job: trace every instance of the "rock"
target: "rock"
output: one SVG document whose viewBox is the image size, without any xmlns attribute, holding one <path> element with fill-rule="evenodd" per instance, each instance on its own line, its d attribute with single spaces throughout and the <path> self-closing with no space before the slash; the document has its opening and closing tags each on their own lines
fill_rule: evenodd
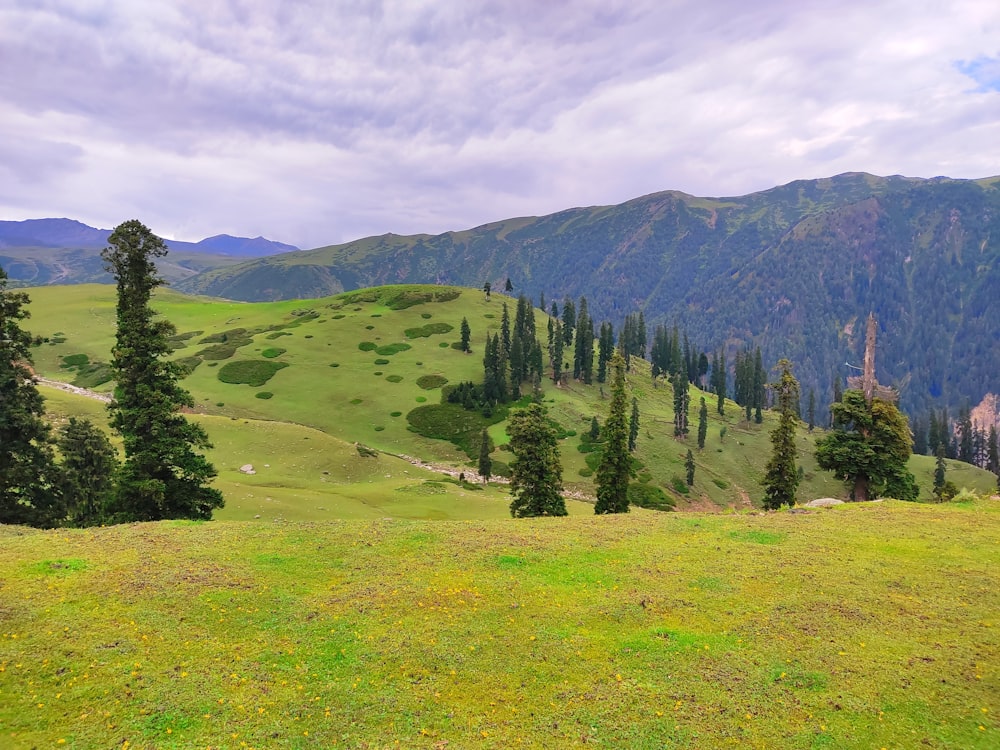
<svg viewBox="0 0 1000 750">
<path fill-rule="evenodd" d="M 242 474 L 251 475 L 257 474 L 252 464 L 246 464 L 241 466 L 239 470 Z"/>
<path fill-rule="evenodd" d="M 819 498 L 806 503 L 806 507 L 830 507 L 842 504 L 845 502 L 834 498 Z"/>
</svg>

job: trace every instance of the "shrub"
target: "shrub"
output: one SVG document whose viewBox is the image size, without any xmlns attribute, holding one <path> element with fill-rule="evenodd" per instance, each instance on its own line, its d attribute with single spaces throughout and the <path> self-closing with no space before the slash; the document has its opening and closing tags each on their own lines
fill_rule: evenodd
<svg viewBox="0 0 1000 750">
<path fill-rule="evenodd" d="M 416 407 L 408 413 L 406 418 L 412 430 L 426 437 L 447 440 L 453 443 L 461 449 L 472 459 L 478 458 L 479 438 L 483 429 L 506 418 L 506 409 L 500 407 L 489 417 L 485 417 L 478 411 L 465 410 L 461 405 L 445 403 L 446 404 L 430 404 Z"/>
<path fill-rule="evenodd" d="M 276 339 L 283 336 L 291 336 L 292 334 L 286 331 L 275 331 L 277 332 L 270 333 L 265 336 L 265 338 L 271 340 Z"/>
<path fill-rule="evenodd" d="M 442 342 L 438 344 L 440 348 L 449 348 L 450 345 L 446 342 Z"/>
<path fill-rule="evenodd" d="M 62 367 L 66 368 L 70 368 L 83 366 L 89 364 L 89 357 L 85 354 L 80 353 L 64 356 L 62 359 L 63 363 Z"/>
<path fill-rule="evenodd" d="M 411 349 L 411 345 L 404 343 L 395 343 L 379 347 L 374 351 L 378 354 L 384 356 L 391 356 L 397 353 Z"/>
<path fill-rule="evenodd" d="M 409 339 L 428 337 L 437 334 L 444 334 L 453 330 L 453 326 L 447 323 L 429 323 L 419 327 L 409 328 L 404 331 L 404 335 Z"/>
<path fill-rule="evenodd" d="M 690 490 L 684 478 L 676 474 L 671 477 L 670 483 L 673 490 L 678 493 L 686 496 L 689 494 Z"/>
<path fill-rule="evenodd" d="M 432 313 L 428 313 L 424 312 L 426 313 L 421 313 L 421 317 L 424 319 L 428 319 L 432 318 Z"/>
<path fill-rule="evenodd" d="M 336 368 L 340 366 L 339 363 L 334 362 L 329 365 L 332 368 Z"/>
<path fill-rule="evenodd" d="M 393 374 L 386 377 L 387 382 L 398 383 L 403 380 L 402 376 L 397 375 Z"/>
<path fill-rule="evenodd" d="M 111 381 L 113 378 L 113 372 L 108 364 L 100 362 L 94 362 L 80 368 L 77 372 L 72 384 L 78 387 L 87 388 L 92 388 Z"/>
<path fill-rule="evenodd" d="M 283 348 L 277 347 L 271 347 L 266 349 L 261 352 L 261 356 L 268 358 L 275 358 L 279 356 L 288 350 Z"/>
<path fill-rule="evenodd" d="M 375 326 L 373 325 L 368 325 L 364 327 L 367 330 L 374 330 Z"/>
<path fill-rule="evenodd" d="M 416 396 L 415 401 L 419 403 L 424 403 L 427 401 L 426 397 L 422 396 Z"/>
<path fill-rule="evenodd" d="M 426 375 L 420 376 L 415 383 L 422 389 L 429 390 L 441 387 L 448 382 L 447 378 L 441 375 L 436 374 Z"/>
<path fill-rule="evenodd" d="M 268 391 L 262 391 L 255 394 L 255 398 L 266 400 L 272 398 L 274 394 Z"/>
<path fill-rule="evenodd" d="M 217 376 L 220 381 L 231 384 L 245 384 L 256 387 L 263 385 L 282 369 L 288 366 L 288 363 L 260 360 L 243 360 L 228 363 L 220 369 Z"/>
<path fill-rule="evenodd" d="M 654 510 L 669 511 L 674 510 L 674 501 L 665 494 L 662 489 L 654 485 L 630 483 L 627 492 L 629 503 L 636 506 Z"/>
<path fill-rule="evenodd" d="M 356 449 L 359 455 L 364 458 L 378 458 L 378 452 L 360 443 L 356 443 Z"/>
<path fill-rule="evenodd" d="M 202 358 L 195 356 L 191 356 L 175 360 L 175 363 L 181 367 L 182 371 L 182 377 L 185 377 L 191 374 L 202 362 Z"/>
<path fill-rule="evenodd" d="M 383 431 L 385 429 L 384 426 L 378 425 L 380 426 L 374 426 L 374 431 L 379 432 Z"/>
<path fill-rule="evenodd" d="M 375 360 L 374 359 L 374 364 L 377 365 L 386 365 L 390 363 L 389 359 L 379 358 Z"/>
<path fill-rule="evenodd" d="M 362 399 L 358 398 L 354 398 L 349 402 L 353 405 L 357 405 L 363 403 Z"/>
<path fill-rule="evenodd" d="M 579 476 L 586 478 L 593 476 L 594 472 L 591 468 L 585 467 L 578 471 Z"/>
<path fill-rule="evenodd" d="M 717 487 L 723 490 L 728 489 L 730 485 L 726 480 L 719 478 L 713 478 L 712 481 Z"/>
<path fill-rule="evenodd" d="M 402 415 L 402 412 L 398 411 L 394 411 L 390 413 L 391 418 L 392 417 L 398 417 Z"/>
<path fill-rule="evenodd" d="M 346 315 L 342 313 L 338 313 L 334 315 L 333 314 L 332 319 L 337 320 L 342 319 L 346 317 Z"/>
<path fill-rule="evenodd" d="M 373 351 L 377 348 L 377 344 L 373 342 L 368 341 L 364 341 L 358 344 L 358 348 L 362 351 L 368 352 L 369 351 Z"/>
<path fill-rule="evenodd" d="M 382 376 L 384 372 L 380 371 L 375 371 L 373 374 L 376 376 Z"/>
</svg>

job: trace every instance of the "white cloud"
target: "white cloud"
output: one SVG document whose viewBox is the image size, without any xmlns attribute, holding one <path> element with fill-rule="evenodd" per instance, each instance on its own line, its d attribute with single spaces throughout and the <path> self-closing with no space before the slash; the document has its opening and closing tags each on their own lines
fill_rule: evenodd
<svg viewBox="0 0 1000 750">
<path fill-rule="evenodd" d="M 0 9 L 0 137 L 5 183 L 0 188 L 2 218 L 65 215 L 106 226 L 135 215 L 163 233 L 190 240 L 222 231 L 314 246 L 380 232 L 444 232 L 514 215 L 547 213 L 574 205 L 617 202 L 649 192 L 673 188 L 704 195 L 738 194 L 797 179 L 854 171 L 971 177 L 1000 173 L 1000 94 L 993 87 L 1000 34 L 1000 8 L 992 1 L 955 2 L 945 9 L 931 2 L 570 2 L 357 2 L 353 4 L 257 2 L 25 2 Z"/>
</svg>

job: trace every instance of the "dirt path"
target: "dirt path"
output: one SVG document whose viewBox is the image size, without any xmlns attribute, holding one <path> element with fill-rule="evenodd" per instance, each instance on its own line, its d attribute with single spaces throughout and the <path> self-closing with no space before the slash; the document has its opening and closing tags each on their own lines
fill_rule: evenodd
<svg viewBox="0 0 1000 750">
<path fill-rule="evenodd" d="M 101 393 L 62 382 L 40 377 L 36 377 L 38 383 L 70 393 L 81 396 L 101 401 L 108 404 L 112 399 L 110 395 L 105 393 Z"/>
</svg>

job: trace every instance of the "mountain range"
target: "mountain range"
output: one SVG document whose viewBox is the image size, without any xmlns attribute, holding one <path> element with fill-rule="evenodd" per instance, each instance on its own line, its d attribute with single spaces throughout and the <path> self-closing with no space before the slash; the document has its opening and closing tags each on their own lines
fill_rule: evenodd
<svg viewBox="0 0 1000 750">
<path fill-rule="evenodd" d="M 512 218 L 463 231 L 405 236 L 388 234 L 331 246 L 215 265 L 184 274 L 173 286 L 187 292 L 250 301 L 316 297 L 368 286 L 392 283 L 441 283 L 480 287 L 488 280 L 499 290 L 510 277 L 515 290 L 537 301 L 586 297 L 594 320 L 611 320 L 617 328 L 626 314 L 642 309 L 650 332 L 656 324 L 677 325 L 703 350 L 725 350 L 729 362 L 743 348 L 760 346 L 766 363 L 784 356 L 792 360 L 806 396 L 813 389 L 818 404 L 830 402 L 836 380 L 845 380 L 863 358 L 865 317 L 873 311 L 880 325 L 876 370 L 881 383 L 895 385 L 908 412 L 979 403 L 987 393 L 1000 391 L 1000 177 L 973 180 L 928 179 L 849 173 L 829 178 L 798 181 L 745 196 L 706 198 L 669 190 L 610 206 L 575 208 L 545 216 Z"/>
</svg>

